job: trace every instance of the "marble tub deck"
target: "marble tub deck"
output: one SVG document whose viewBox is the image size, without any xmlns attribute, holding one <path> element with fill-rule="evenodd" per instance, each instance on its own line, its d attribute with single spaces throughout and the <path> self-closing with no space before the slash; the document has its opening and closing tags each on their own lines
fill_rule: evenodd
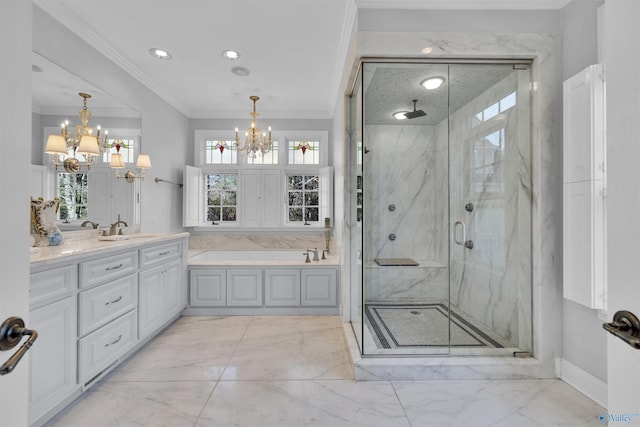
<svg viewBox="0 0 640 427">
<path fill-rule="evenodd" d="M 151 426 L 156 427 L 253 426 L 276 427 L 325 426 L 329 427 L 366 426 L 370 427 L 419 426 L 599 426 L 598 416 L 604 409 L 560 380 L 354 381 L 354 373 L 341 322 L 337 317 L 292 316 L 278 317 L 233 316 L 229 317 L 183 317 L 48 423 L 47 427 Z"/>
</svg>

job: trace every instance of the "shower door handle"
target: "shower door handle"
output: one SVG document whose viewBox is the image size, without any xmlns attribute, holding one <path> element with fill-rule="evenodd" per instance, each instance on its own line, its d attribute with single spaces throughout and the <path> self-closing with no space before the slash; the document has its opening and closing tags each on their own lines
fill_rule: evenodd
<svg viewBox="0 0 640 427">
<path fill-rule="evenodd" d="M 454 225 L 454 240 L 457 245 L 461 245 L 468 249 L 473 249 L 474 245 L 472 240 L 467 240 L 466 229 L 466 224 L 461 221 L 456 221 Z M 462 234 L 461 239 L 458 238 L 458 232 L 459 226 L 461 226 Z"/>
<path fill-rule="evenodd" d="M 454 225 L 454 240 L 457 245 L 464 245 L 466 240 L 466 226 L 464 222 L 460 221 L 456 221 Z M 458 231 L 461 227 L 462 233 L 461 239 L 458 238 Z"/>
</svg>

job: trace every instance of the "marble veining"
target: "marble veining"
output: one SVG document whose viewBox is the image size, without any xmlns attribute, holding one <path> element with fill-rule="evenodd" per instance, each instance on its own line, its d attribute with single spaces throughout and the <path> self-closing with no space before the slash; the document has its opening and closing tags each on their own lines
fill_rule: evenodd
<svg viewBox="0 0 640 427">
<path fill-rule="evenodd" d="M 263 317 L 235 316 L 231 317 L 182 317 L 115 371 L 96 384 L 79 399 L 47 423 L 46 427 L 125 426 L 152 427 L 259 426 L 272 427 L 329 426 L 333 427 L 490 426 L 599 426 L 598 416 L 604 409 L 560 380 L 542 380 L 404 381 L 370 377 L 376 381 L 355 381 L 341 321 L 335 316 L 311 316 Z M 422 369 L 438 373 L 457 362 L 450 359 L 432 359 L 432 366 L 425 365 Z M 519 361 L 520 368 L 536 364 Z M 222 354 L 229 360 L 225 364 L 217 357 Z M 479 358 L 490 367 L 489 358 Z M 207 365 L 216 368 L 207 373 Z"/>
</svg>

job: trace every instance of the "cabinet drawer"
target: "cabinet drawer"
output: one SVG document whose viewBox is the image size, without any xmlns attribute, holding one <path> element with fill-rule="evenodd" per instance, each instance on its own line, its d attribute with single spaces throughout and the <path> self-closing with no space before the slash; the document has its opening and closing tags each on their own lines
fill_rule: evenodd
<svg viewBox="0 0 640 427">
<path fill-rule="evenodd" d="M 87 288 L 117 279 L 133 273 L 137 271 L 137 251 L 133 251 L 94 260 L 80 263 L 80 288 Z"/>
<path fill-rule="evenodd" d="M 77 289 L 77 264 L 73 264 L 40 272 L 35 272 L 30 275 L 30 302 L 32 306 L 41 302 L 50 301 L 67 296 Z"/>
<path fill-rule="evenodd" d="M 136 320 L 136 316 L 137 312 L 134 310 L 79 340 L 79 375 L 80 383 L 85 385 L 100 374 L 111 365 L 118 361 L 118 358 L 131 348 L 135 344 L 137 335 Z"/>
<path fill-rule="evenodd" d="M 96 329 L 112 320 L 136 307 L 137 301 L 137 275 L 133 274 L 106 284 L 79 293 L 79 308 L 80 312 L 79 323 L 79 335 L 82 336 Z"/>
<path fill-rule="evenodd" d="M 140 267 L 142 268 L 157 265 L 178 257 L 181 255 L 181 242 L 176 242 L 167 244 L 140 249 Z"/>
</svg>

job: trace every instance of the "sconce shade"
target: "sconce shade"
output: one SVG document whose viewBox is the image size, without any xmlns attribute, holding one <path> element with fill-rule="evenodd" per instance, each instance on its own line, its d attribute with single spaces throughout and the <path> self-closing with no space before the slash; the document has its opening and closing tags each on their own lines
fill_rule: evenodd
<svg viewBox="0 0 640 427">
<path fill-rule="evenodd" d="M 96 136 L 92 135 L 82 135 L 79 146 L 77 152 L 84 155 L 93 155 L 97 156 L 100 155 L 100 151 L 98 143 Z"/>
<path fill-rule="evenodd" d="M 118 153 L 113 153 L 112 155 L 111 153 L 110 166 L 112 168 L 124 168 L 125 166 L 122 156 L 122 154 Z"/>
<path fill-rule="evenodd" d="M 151 168 L 151 164 L 149 155 L 145 154 L 139 154 L 137 159 L 136 166 L 137 168 L 142 169 L 149 169 Z"/>
<path fill-rule="evenodd" d="M 68 154 L 66 142 L 64 136 L 57 134 L 53 134 L 48 136 L 47 143 L 44 151 L 48 154 L 60 155 L 64 155 Z"/>
</svg>

